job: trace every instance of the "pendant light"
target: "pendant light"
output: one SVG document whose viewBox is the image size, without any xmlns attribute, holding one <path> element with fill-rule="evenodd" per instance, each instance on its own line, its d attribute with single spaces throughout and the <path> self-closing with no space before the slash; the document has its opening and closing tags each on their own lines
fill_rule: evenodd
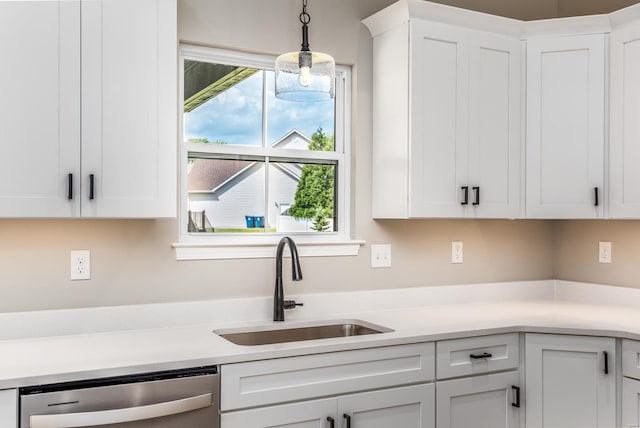
<svg viewBox="0 0 640 428">
<path fill-rule="evenodd" d="M 275 71 L 275 95 L 279 98 L 294 101 L 319 101 L 333 98 L 335 93 L 335 61 L 330 55 L 323 53 L 310 51 L 308 39 L 308 25 L 311 19 L 310 15 L 306 12 L 307 0 L 302 0 L 302 12 L 299 16 L 302 27 L 302 43 L 300 52 L 291 52 L 280 55 L 276 60 Z"/>
</svg>

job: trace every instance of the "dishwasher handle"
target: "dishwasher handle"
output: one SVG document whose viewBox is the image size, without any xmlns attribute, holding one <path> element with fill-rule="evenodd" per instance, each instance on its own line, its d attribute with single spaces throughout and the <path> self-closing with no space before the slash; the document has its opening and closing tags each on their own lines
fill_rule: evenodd
<svg viewBox="0 0 640 428">
<path fill-rule="evenodd" d="M 30 416 L 30 428 L 66 428 L 99 426 L 120 423 L 125 423 L 173 415 L 195 410 L 211 406 L 213 402 L 213 398 L 211 393 L 205 394 L 183 399 L 143 406 L 109 410 L 49 415 L 34 415 Z"/>
</svg>

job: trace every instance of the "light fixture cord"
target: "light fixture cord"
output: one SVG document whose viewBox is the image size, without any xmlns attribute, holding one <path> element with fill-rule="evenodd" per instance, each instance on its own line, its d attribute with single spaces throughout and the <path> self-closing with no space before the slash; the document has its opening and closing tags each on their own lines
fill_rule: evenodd
<svg viewBox="0 0 640 428">
<path fill-rule="evenodd" d="M 302 26 L 302 40 L 301 51 L 309 51 L 308 32 L 308 25 L 311 19 L 309 15 L 306 10 L 307 4 L 307 0 L 302 0 L 302 12 L 299 16 L 300 21 L 303 25 Z"/>
</svg>

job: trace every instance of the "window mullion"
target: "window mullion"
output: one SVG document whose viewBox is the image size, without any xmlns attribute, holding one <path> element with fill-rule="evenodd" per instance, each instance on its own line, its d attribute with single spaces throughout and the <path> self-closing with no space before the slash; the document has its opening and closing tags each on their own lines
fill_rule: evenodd
<svg viewBox="0 0 640 428">
<path fill-rule="evenodd" d="M 264 213 L 265 219 L 264 223 L 265 233 L 270 225 L 269 220 L 269 211 L 268 213 L 269 205 L 269 197 L 270 191 L 269 193 L 270 183 L 270 158 L 267 156 L 265 159 L 265 184 L 264 193 L 265 191 L 264 200 Z"/>
<path fill-rule="evenodd" d="M 268 135 L 267 124 L 268 115 L 267 110 L 267 83 L 266 78 L 267 74 L 264 70 L 262 73 L 263 78 L 262 81 L 262 146 L 266 151 L 268 147 L 267 142 Z M 269 230 L 270 224 L 268 208 L 269 210 L 270 178 L 270 160 L 269 156 L 265 156 L 265 176 L 264 180 L 265 184 L 264 189 L 264 219 L 263 226 L 265 232 Z"/>
</svg>

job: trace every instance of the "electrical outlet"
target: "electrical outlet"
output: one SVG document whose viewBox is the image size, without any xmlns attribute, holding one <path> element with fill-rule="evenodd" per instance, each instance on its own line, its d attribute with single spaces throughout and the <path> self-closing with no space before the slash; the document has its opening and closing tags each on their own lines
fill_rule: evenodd
<svg viewBox="0 0 640 428">
<path fill-rule="evenodd" d="M 90 250 L 80 250 L 78 251 L 71 251 L 70 264 L 70 280 L 90 280 Z"/>
<path fill-rule="evenodd" d="M 459 241 L 457 242 L 452 242 L 451 247 L 451 263 L 454 264 L 459 264 L 463 263 L 463 242 Z"/>
<path fill-rule="evenodd" d="M 391 267 L 391 244 L 384 244 L 382 245 L 371 245 L 371 267 L 376 268 Z"/>
<path fill-rule="evenodd" d="M 612 246 L 611 242 L 599 242 L 599 263 L 611 263 L 612 261 Z"/>
</svg>

